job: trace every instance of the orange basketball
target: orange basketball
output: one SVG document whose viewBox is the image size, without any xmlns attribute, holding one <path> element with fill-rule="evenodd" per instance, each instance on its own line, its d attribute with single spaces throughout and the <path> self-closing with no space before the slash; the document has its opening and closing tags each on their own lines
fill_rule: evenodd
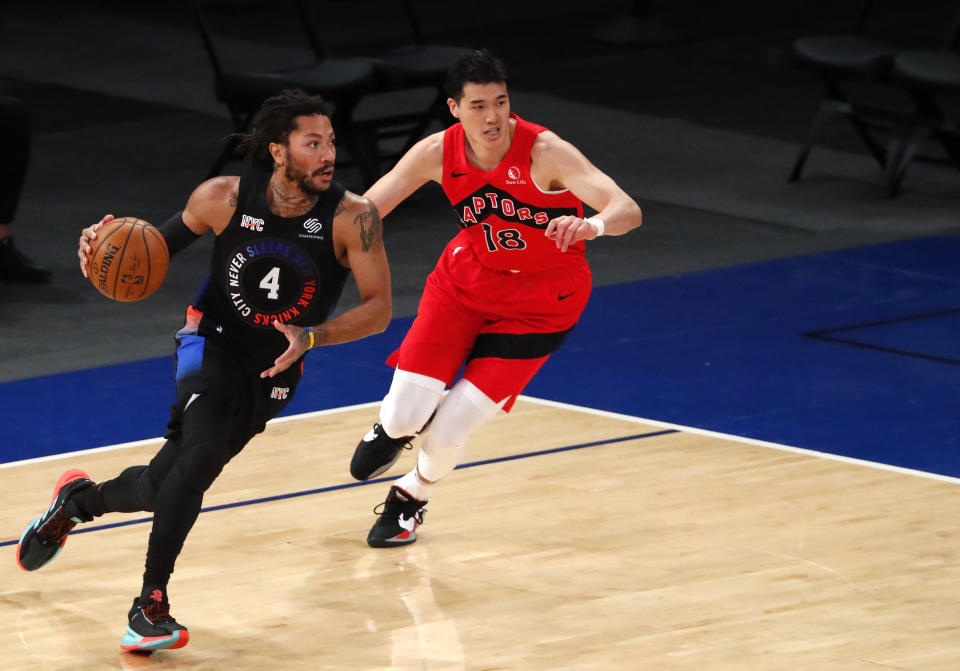
<svg viewBox="0 0 960 671">
<path fill-rule="evenodd" d="M 146 221 L 132 217 L 115 218 L 101 226 L 92 245 L 93 249 L 90 259 L 89 278 L 98 291 L 109 298 L 122 302 L 137 301 L 150 295 L 163 283 L 169 264 L 169 252 L 165 241 L 159 231 Z"/>
</svg>

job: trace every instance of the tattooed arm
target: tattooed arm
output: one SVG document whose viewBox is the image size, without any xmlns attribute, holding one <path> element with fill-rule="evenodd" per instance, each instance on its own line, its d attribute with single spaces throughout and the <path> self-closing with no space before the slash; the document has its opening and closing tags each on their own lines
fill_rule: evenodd
<svg viewBox="0 0 960 671">
<path fill-rule="evenodd" d="M 316 344 L 335 344 L 353 340 L 385 330 L 390 320 L 392 312 L 390 272 L 383 240 L 383 227 L 377 210 L 368 199 L 347 192 L 341 203 L 342 211 L 334 219 L 333 235 L 335 248 L 340 262 L 352 270 L 359 292 L 361 304 L 315 329 L 315 339 L 321 338 Z"/>
<path fill-rule="evenodd" d="M 368 199 L 347 192 L 336 211 L 333 224 L 334 247 L 339 262 L 352 270 L 357 284 L 361 300 L 359 305 L 326 322 L 311 327 L 314 339 L 313 346 L 332 345 L 353 341 L 385 330 L 392 316 L 391 285 L 389 268 L 383 242 L 381 221 L 377 210 Z M 290 347 L 275 362 L 275 366 L 261 373 L 261 377 L 272 377 L 296 361 L 310 346 L 310 333 L 305 329 L 294 325 L 275 324 L 276 328 L 284 333 L 290 342 Z"/>
</svg>

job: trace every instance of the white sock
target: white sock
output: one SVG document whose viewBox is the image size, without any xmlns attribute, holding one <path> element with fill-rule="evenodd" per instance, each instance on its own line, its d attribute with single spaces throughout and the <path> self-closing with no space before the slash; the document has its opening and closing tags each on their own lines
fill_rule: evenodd
<svg viewBox="0 0 960 671">
<path fill-rule="evenodd" d="M 432 484 L 426 484 L 417 476 L 416 467 L 414 469 L 397 480 L 394 484 L 399 487 L 418 500 L 426 502 L 429 498 L 429 495 L 432 488 Z"/>
</svg>

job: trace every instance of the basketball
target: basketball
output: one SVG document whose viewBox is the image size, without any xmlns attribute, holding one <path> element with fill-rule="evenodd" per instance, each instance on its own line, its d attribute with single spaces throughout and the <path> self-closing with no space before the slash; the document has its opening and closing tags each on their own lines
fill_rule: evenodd
<svg viewBox="0 0 960 671">
<path fill-rule="evenodd" d="M 148 222 L 132 217 L 120 217 L 105 223 L 97 232 L 97 237 L 92 244 L 93 251 L 90 256 L 89 278 L 100 293 L 114 300 L 125 302 L 141 300 L 154 292 L 163 283 L 169 264 L 169 252 L 165 241 L 159 231 Z"/>
</svg>

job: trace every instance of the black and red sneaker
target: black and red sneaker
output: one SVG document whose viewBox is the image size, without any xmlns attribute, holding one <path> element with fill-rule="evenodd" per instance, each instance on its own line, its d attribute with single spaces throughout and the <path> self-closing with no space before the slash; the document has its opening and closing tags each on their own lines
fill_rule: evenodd
<svg viewBox="0 0 960 671">
<path fill-rule="evenodd" d="M 380 548 L 399 546 L 411 544 L 417 540 L 415 530 L 423 522 L 426 502 L 417 499 L 398 486 L 394 485 L 390 489 L 386 501 L 376 507 L 383 506 L 378 519 L 369 532 L 367 539 L 368 546 Z"/>
<path fill-rule="evenodd" d="M 126 651 L 135 652 L 151 652 L 163 649 L 176 649 L 184 647 L 189 641 L 189 631 L 171 616 L 169 603 L 165 592 L 155 588 L 147 599 L 135 598 L 128 614 L 128 623 L 126 631 L 121 641 L 121 648 Z"/>
<path fill-rule="evenodd" d="M 62 474 L 55 486 L 51 505 L 44 514 L 36 518 L 27 526 L 18 543 L 16 556 L 17 564 L 25 570 L 31 571 L 39 569 L 56 557 L 65 544 L 70 532 L 77 523 L 91 521 L 92 517 L 84 515 L 74 506 L 69 505 L 69 497 L 74 493 L 94 484 L 84 471 L 77 469 L 70 469 Z"/>
<path fill-rule="evenodd" d="M 391 467 L 398 459 L 403 449 L 412 449 L 412 436 L 405 436 L 394 438 L 387 435 L 380 424 L 376 423 L 358 444 L 351 461 L 350 468 L 351 475 L 358 480 L 367 480 L 381 474 Z"/>
</svg>

